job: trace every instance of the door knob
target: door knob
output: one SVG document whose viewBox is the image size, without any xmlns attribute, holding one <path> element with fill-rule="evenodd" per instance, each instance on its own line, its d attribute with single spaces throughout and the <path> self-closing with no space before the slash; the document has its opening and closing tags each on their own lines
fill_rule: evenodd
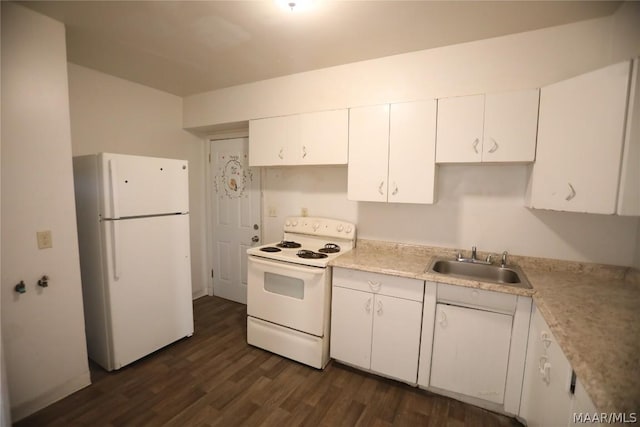
<svg viewBox="0 0 640 427">
<path fill-rule="evenodd" d="M 253 236 L 251 240 L 253 240 L 251 241 L 255 243 L 259 242 L 260 238 L 256 235 L 254 236 Z"/>
</svg>

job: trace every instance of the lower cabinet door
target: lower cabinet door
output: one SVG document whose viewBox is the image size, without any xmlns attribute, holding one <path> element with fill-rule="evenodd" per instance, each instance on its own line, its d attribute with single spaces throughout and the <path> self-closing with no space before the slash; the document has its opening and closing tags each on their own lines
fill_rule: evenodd
<svg viewBox="0 0 640 427">
<path fill-rule="evenodd" d="M 404 299 L 380 295 L 375 295 L 373 310 L 373 331 L 371 349 L 371 370 L 412 384 L 417 384 L 418 361 L 420 341 L 422 308 L 422 303 Z"/>
<path fill-rule="evenodd" d="M 511 336 L 512 316 L 487 311 L 442 304 L 436 304 L 436 310 L 430 386 L 501 404 L 503 403 Z"/>
<path fill-rule="evenodd" d="M 366 369 L 370 369 L 371 356 L 372 317 L 374 302 L 374 294 L 333 286 L 332 293 L 331 332 L 330 349 L 330 355 L 334 359 Z"/>
<path fill-rule="evenodd" d="M 572 369 L 568 360 L 559 347 L 548 327 L 538 310 L 534 307 L 530 328 L 524 377 L 522 397 L 519 416 L 526 420 L 529 427 L 566 426 L 571 420 L 571 395 L 569 391 Z"/>
</svg>

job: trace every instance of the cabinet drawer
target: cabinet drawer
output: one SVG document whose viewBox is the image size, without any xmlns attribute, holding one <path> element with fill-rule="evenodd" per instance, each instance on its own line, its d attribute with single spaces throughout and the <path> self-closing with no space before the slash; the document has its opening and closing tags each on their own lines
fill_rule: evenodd
<svg viewBox="0 0 640 427">
<path fill-rule="evenodd" d="M 510 294 L 473 288 L 438 283 L 437 294 L 437 300 L 441 302 L 501 312 L 508 313 L 514 313 L 516 308 L 517 300 L 517 296 Z"/>
<path fill-rule="evenodd" d="M 333 273 L 333 286 L 335 286 L 401 298 L 422 302 L 424 290 L 424 281 L 414 279 L 361 271 L 348 269 L 334 268 Z"/>
</svg>

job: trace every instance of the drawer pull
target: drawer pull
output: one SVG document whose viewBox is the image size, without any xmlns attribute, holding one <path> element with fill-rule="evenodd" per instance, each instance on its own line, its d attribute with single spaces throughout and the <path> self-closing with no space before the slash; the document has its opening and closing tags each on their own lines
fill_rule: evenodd
<svg viewBox="0 0 640 427">
<path fill-rule="evenodd" d="M 371 290 L 376 293 L 380 291 L 381 287 L 381 282 L 377 281 L 368 280 L 367 282 Z"/>
</svg>

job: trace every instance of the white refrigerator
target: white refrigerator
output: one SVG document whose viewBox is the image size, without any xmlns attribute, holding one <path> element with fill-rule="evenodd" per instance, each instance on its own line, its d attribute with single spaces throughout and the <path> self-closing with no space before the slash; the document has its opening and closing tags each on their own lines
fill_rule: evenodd
<svg viewBox="0 0 640 427">
<path fill-rule="evenodd" d="M 181 160 L 102 153 L 96 155 L 80 156 L 73 159 L 77 217 L 87 346 L 90 358 L 109 371 L 121 368 L 175 341 L 193 334 L 193 318 L 190 258 L 188 178 L 188 161 Z"/>
</svg>

